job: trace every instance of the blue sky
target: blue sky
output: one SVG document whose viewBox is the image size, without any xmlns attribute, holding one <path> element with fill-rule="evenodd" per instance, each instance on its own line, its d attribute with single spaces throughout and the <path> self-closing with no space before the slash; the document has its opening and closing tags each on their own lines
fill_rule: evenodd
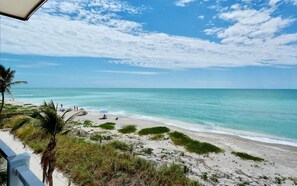
<svg viewBox="0 0 297 186">
<path fill-rule="evenodd" d="M 1 64 L 11 67 L 17 71 L 17 79 L 29 81 L 28 87 L 134 87 L 193 88 L 297 88 L 297 0 L 202 0 L 179 0 L 175 1 L 161 0 L 152 0 L 148 1 L 140 0 L 127 1 L 111 0 L 88 0 L 84 1 L 76 0 L 48 0 L 46 4 L 33 15 L 26 23 L 1 16 Z"/>
</svg>

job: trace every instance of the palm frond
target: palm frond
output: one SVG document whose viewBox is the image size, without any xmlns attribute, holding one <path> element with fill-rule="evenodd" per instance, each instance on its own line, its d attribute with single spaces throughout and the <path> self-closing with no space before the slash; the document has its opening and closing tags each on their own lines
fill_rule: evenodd
<svg viewBox="0 0 297 186">
<path fill-rule="evenodd" d="M 83 112 L 84 111 L 80 111 L 76 113 L 69 117 L 65 122 L 65 124 L 66 124 L 71 121 L 77 116 Z"/>
<path fill-rule="evenodd" d="M 6 89 L 5 93 L 6 93 L 13 99 L 14 99 L 12 94 L 10 90 L 8 89 Z"/>
<path fill-rule="evenodd" d="M 24 84 L 28 84 L 28 82 L 26 81 L 17 81 L 13 82 L 10 82 L 7 86 L 17 85 Z"/>
<path fill-rule="evenodd" d="M 32 123 L 31 122 L 31 118 L 27 117 L 22 119 L 17 123 L 16 124 L 10 131 L 10 133 L 13 133 L 14 132 L 26 124 Z"/>
<path fill-rule="evenodd" d="M 69 108 L 62 114 L 64 115 L 60 116 L 62 117 L 63 120 L 65 116 L 65 115 L 73 110 Z"/>
</svg>

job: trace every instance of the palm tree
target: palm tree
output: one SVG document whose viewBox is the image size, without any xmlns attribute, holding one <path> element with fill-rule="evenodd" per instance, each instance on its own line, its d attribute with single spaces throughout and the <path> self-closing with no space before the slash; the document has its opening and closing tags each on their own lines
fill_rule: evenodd
<svg viewBox="0 0 297 186">
<path fill-rule="evenodd" d="M 75 117 L 79 112 L 71 116 L 65 121 L 65 115 L 71 111 L 71 109 L 66 110 L 61 117 L 58 113 L 58 106 L 53 103 L 53 101 L 48 102 L 44 102 L 40 109 L 33 114 L 32 117 L 28 117 L 23 120 L 12 129 L 11 132 L 15 131 L 21 127 L 25 124 L 32 123 L 38 126 L 45 131 L 46 134 L 50 135 L 50 141 L 47 146 L 47 147 L 42 154 L 41 163 L 43 170 L 43 182 L 47 181 L 49 184 L 49 186 L 53 186 L 53 178 L 52 176 L 55 168 L 56 160 L 56 156 L 55 149 L 57 142 L 56 135 L 63 132 L 65 125 Z"/>
<path fill-rule="evenodd" d="M 14 81 L 13 83 L 13 80 L 15 76 L 15 70 L 11 70 L 11 68 L 6 69 L 3 65 L 0 64 L 0 90 L 2 99 L 0 107 L 0 116 L 4 105 L 4 97 L 5 93 L 12 95 L 10 90 L 11 86 L 21 84 L 27 84 L 27 82 L 25 81 Z"/>
</svg>

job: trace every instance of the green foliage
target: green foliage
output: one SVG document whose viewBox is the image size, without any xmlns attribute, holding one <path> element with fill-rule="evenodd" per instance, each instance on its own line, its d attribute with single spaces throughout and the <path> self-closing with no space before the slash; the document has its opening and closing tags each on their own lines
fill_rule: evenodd
<svg viewBox="0 0 297 186">
<path fill-rule="evenodd" d="M 246 186 L 250 184 L 246 181 L 241 183 L 240 183 L 236 186 Z"/>
<path fill-rule="evenodd" d="M 136 125 L 128 125 L 126 126 L 125 126 L 118 130 L 119 132 L 124 134 L 133 133 L 137 130 L 135 126 Z"/>
<path fill-rule="evenodd" d="M 210 180 L 214 182 L 218 182 L 218 175 L 216 174 L 212 174 L 210 178 Z"/>
<path fill-rule="evenodd" d="M 166 127 L 161 127 L 162 126 L 158 127 L 146 128 L 140 130 L 138 133 L 139 135 L 143 135 L 156 134 L 166 133 L 170 131 L 170 129 Z"/>
<path fill-rule="evenodd" d="M 282 184 L 283 182 L 284 180 L 285 182 L 285 178 L 279 177 L 275 177 L 275 181 L 273 181 L 277 184 Z"/>
<path fill-rule="evenodd" d="M 71 124 L 74 125 L 80 125 L 83 124 L 79 121 L 71 121 Z"/>
<path fill-rule="evenodd" d="M 199 185 L 198 183 L 188 179 L 179 166 L 174 164 L 157 168 L 151 163 L 149 161 L 136 157 L 129 153 L 129 145 L 117 141 L 101 145 L 93 143 L 73 137 L 65 135 L 57 135 L 58 141 L 56 149 L 57 161 L 56 165 L 62 172 L 67 173 L 73 182 L 77 185 L 84 185 L 86 186 L 95 185 L 150 185 L 154 186 L 161 185 Z M 27 125 L 16 131 L 16 135 L 27 142 L 30 142 L 28 146 L 44 139 L 44 132 L 30 125 Z M 124 152 L 118 152 L 117 149 L 124 149 Z"/>
<path fill-rule="evenodd" d="M 83 127 L 91 127 L 93 123 L 91 120 L 84 120 L 83 125 Z"/>
<path fill-rule="evenodd" d="M 126 144 L 126 143 L 115 140 L 110 143 L 108 144 L 110 145 L 116 149 L 123 151 L 128 151 L 132 152 L 133 148 L 133 146 L 131 145 Z"/>
<path fill-rule="evenodd" d="M 201 180 L 202 179 L 206 181 L 208 178 L 208 173 L 207 172 L 203 172 L 201 176 Z"/>
<path fill-rule="evenodd" d="M 90 140 L 94 141 L 105 140 L 110 140 L 113 138 L 110 136 L 108 136 L 97 134 L 93 135 L 90 137 Z"/>
<path fill-rule="evenodd" d="M 153 135 L 150 139 L 152 140 L 159 141 L 164 139 L 164 134 L 157 134 Z"/>
<path fill-rule="evenodd" d="M 233 150 L 232 154 L 241 158 L 242 159 L 248 160 L 259 161 L 259 162 L 264 161 L 264 159 L 259 157 L 253 156 L 243 152 L 234 152 Z"/>
<path fill-rule="evenodd" d="M 169 135 L 175 145 L 185 146 L 183 147 L 185 147 L 187 151 L 192 152 L 199 154 L 215 153 L 219 153 L 223 150 L 218 147 L 209 143 L 204 142 L 200 142 L 196 140 L 191 139 L 190 137 L 182 133 L 176 131 L 169 134 Z"/>
<path fill-rule="evenodd" d="M 289 179 L 294 183 L 292 184 L 297 185 L 297 178 L 295 177 L 290 177 L 287 179 Z"/>
<path fill-rule="evenodd" d="M 37 106 L 29 105 L 16 105 L 8 104 L 4 104 L 3 109 L 3 113 L 2 111 L 3 117 L 7 116 L 24 115 L 31 115 L 38 110 L 38 108 Z"/>
<path fill-rule="evenodd" d="M 145 154 L 150 155 L 153 153 L 153 149 L 151 148 L 146 148 L 141 151 Z"/>
<path fill-rule="evenodd" d="M 109 130 L 113 130 L 115 127 L 115 123 L 109 122 L 105 122 L 107 123 L 100 124 L 99 127 L 103 129 Z"/>
</svg>

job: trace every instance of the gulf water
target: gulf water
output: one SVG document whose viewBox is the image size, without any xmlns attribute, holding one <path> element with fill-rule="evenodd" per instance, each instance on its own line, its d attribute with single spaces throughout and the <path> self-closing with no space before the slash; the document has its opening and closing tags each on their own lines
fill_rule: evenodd
<svg viewBox="0 0 297 186">
<path fill-rule="evenodd" d="M 19 101 L 29 102 L 39 104 L 45 101 L 51 100 L 69 107 L 76 105 L 89 110 L 97 111 L 101 109 L 107 109 L 112 113 L 139 118 L 159 121 L 185 128 L 193 130 L 222 133 L 227 133 L 261 141 L 286 144 L 297 146 L 297 90 L 260 90 L 214 89 L 119 89 L 85 88 L 20 88 L 12 90 L 15 99 Z"/>
</svg>

